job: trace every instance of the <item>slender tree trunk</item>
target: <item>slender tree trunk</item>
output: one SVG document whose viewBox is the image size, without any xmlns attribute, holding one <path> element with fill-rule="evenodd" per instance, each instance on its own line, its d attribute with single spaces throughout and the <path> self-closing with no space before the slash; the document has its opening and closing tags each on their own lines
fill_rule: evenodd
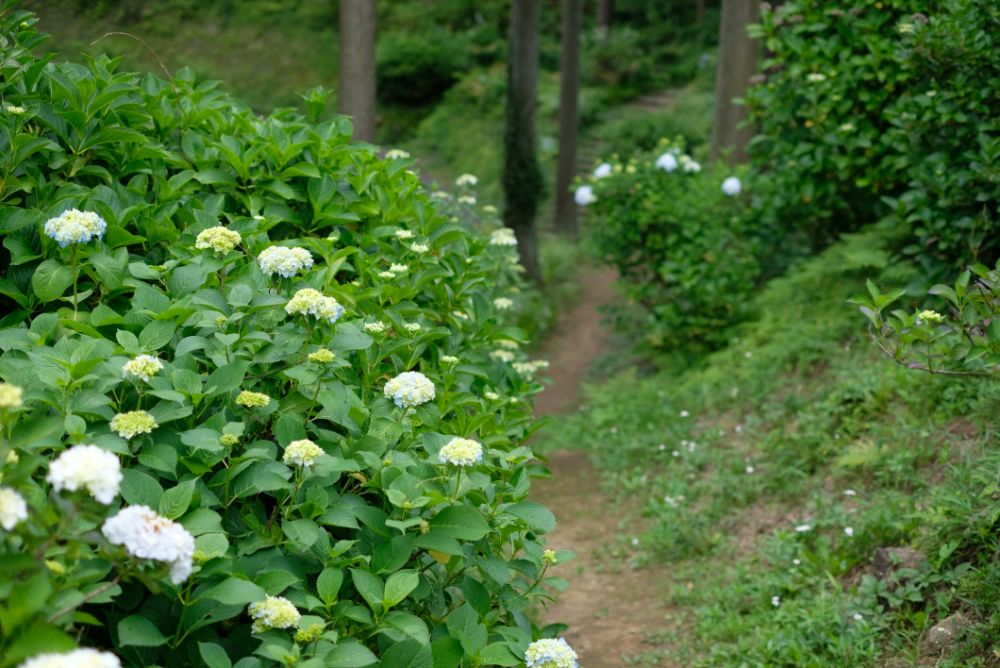
<svg viewBox="0 0 1000 668">
<path fill-rule="evenodd" d="M 597 24 L 606 34 L 610 29 L 613 23 L 614 11 L 614 0 L 598 0 L 597 11 Z"/>
<path fill-rule="evenodd" d="M 375 47 L 377 19 L 376 14 L 376 0 L 340 0 L 340 42 L 338 94 L 339 98 L 339 113 L 353 117 L 355 140 L 373 142 L 375 137 L 376 92 Z"/>
<path fill-rule="evenodd" d="M 720 28 L 720 49 L 717 70 L 716 93 L 716 106 L 710 153 L 713 160 L 725 156 L 730 164 L 738 164 L 747 161 L 747 147 L 753 132 L 751 127 L 739 127 L 746 117 L 745 106 L 735 104 L 733 100 L 744 96 L 750 78 L 756 72 L 758 43 L 747 35 L 747 25 L 759 20 L 759 0 L 723 0 Z"/>
<path fill-rule="evenodd" d="M 521 262 L 529 276 L 537 281 L 541 279 L 538 257 L 538 245 L 535 221 L 542 182 L 536 149 L 536 123 L 537 85 L 539 62 L 539 32 L 540 0 L 512 0 L 512 10 L 508 70 L 508 92 L 505 137 L 505 161 L 503 179 L 506 205 L 503 216 L 505 224 L 514 230 L 517 238 Z"/>
<path fill-rule="evenodd" d="M 578 232 L 577 210 L 570 188 L 576 172 L 578 133 L 578 102 L 580 82 L 580 35 L 582 27 L 582 0 L 563 0 L 562 51 L 560 69 L 559 150 L 557 172 L 555 227 L 558 232 L 575 236 Z"/>
</svg>

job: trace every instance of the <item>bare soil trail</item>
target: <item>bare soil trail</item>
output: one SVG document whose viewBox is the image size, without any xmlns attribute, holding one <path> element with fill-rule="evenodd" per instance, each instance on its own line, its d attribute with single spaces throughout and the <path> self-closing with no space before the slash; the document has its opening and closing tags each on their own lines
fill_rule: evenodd
<svg viewBox="0 0 1000 668">
<path fill-rule="evenodd" d="M 662 567 L 633 568 L 622 553 L 622 537 L 636 533 L 629 517 L 633 514 L 610 502 L 599 490 L 599 475 L 583 451 L 562 450 L 552 453 L 549 463 L 554 478 L 535 482 L 532 497 L 552 509 L 558 520 L 557 530 L 548 538 L 552 549 L 572 549 L 579 555 L 576 560 L 554 568 L 553 573 L 569 581 L 570 587 L 543 615 L 544 622 L 569 624 L 565 637 L 578 654 L 582 668 L 617 668 L 627 665 L 626 658 L 644 655 L 640 666 L 678 666 L 658 657 L 657 645 L 673 625 L 674 615 L 665 601 L 670 580 Z M 609 333 L 602 327 L 599 308 L 613 300 L 615 273 L 609 270 L 587 270 L 581 294 L 575 307 L 562 313 L 555 329 L 543 347 L 543 354 L 550 362 L 549 374 L 555 382 L 540 395 L 536 404 L 538 415 L 555 415 L 576 411 L 580 400 L 580 387 L 588 367 L 601 351 Z"/>
</svg>

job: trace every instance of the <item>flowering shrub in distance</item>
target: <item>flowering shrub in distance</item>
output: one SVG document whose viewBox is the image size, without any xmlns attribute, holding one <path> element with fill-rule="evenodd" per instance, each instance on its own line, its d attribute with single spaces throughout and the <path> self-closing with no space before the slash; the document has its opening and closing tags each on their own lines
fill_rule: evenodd
<svg viewBox="0 0 1000 668">
<path fill-rule="evenodd" d="M 639 325 L 647 343 L 655 347 L 715 347 L 727 341 L 726 328 L 744 317 L 759 274 L 755 237 L 742 191 L 750 188 L 745 181 L 721 166 L 704 168 L 685 153 L 682 143 L 663 140 L 655 151 L 634 155 L 626 162 L 616 161 L 608 175 L 579 184 L 577 203 L 587 205 L 586 229 L 588 238 L 603 259 L 617 268 L 629 299 L 643 308 L 646 320 Z M 585 188 L 587 196 L 583 202 L 578 195 Z"/>
<path fill-rule="evenodd" d="M 100 665 L 230 668 L 517 665 L 542 634 L 525 612 L 552 595 L 543 535 L 555 526 L 551 512 L 527 499 L 533 453 L 524 441 L 537 429 L 529 399 L 541 386 L 514 364 L 543 368 L 520 351 L 527 338 L 502 299 L 512 299 L 519 281 L 513 237 L 469 205 L 428 198 L 405 158 L 381 160 L 372 148 L 352 146 L 347 118 L 318 119 L 323 94 L 307 93 L 309 118 L 284 109 L 264 118 L 184 71 L 171 82 L 119 71 L 104 57 L 84 64 L 49 64 L 30 53 L 41 44 L 28 12 L 0 12 L 0 98 L 24 112 L 0 114 L 2 273 L 0 277 L 0 628 L 0 667 L 73 665 L 83 648 L 103 652 Z M 45 224 L 73 209 L 105 226 L 48 235 Z M 489 355 L 501 347 L 511 355 L 502 361 Z"/>
</svg>

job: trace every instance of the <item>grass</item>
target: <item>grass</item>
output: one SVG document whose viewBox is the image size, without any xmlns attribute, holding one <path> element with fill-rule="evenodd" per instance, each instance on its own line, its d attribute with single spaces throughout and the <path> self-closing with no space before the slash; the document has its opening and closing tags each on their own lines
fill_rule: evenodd
<svg viewBox="0 0 1000 668">
<path fill-rule="evenodd" d="M 671 601 L 692 631 L 659 639 L 663 646 L 632 659 L 631 665 L 656 665 L 658 655 L 685 656 L 693 666 L 873 666 L 892 659 L 900 666 L 921 665 L 932 652 L 920 644 L 931 626 L 958 611 L 972 621 L 971 629 L 941 657 L 941 666 L 998 666 L 1000 567 L 995 562 L 999 455 L 993 426 L 1000 390 L 990 381 L 942 378 L 908 370 L 879 355 L 864 333 L 863 319 L 846 300 L 863 289 L 866 276 L 894 286 L 917 280 L 915 270 L 887 253 L 893 233 L 878 225 L 846 239 L 765 286 L 755 302 L 758 318 L 741 329 L 727 348 L 699 361 L 661 359 L 664 371 L 641 379 L 633 369 L 588 390 L 587 409 L 547 432 L 545 447 L 584 447 L 602 472 L 606 491 L 622 501 L 640 499 L 646 527 L 630 554 L 632 561 L 666 563 L 675 584 Z M 896 582 L 877 578 L 870 567 L 877 547 L 911 546 L 924 556 L 919 568 L 898 573 Z"/>
</svg>

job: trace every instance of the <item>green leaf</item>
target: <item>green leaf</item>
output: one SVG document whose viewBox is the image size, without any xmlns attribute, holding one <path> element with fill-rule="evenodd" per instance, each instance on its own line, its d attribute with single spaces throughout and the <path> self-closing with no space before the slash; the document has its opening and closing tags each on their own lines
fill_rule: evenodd
<svg viewBox="0 0 1000 668">
<path fill-rule="evenodd" d="M 200 599 L 210 599 L 226 605 L 247 605 L 252 602 L 263 600 L 266 595 L 265 590 L 252 582 L 234 577 L 231 577 L 210 588 L 199 596 Z"/>
<path fill-rule="evenodd" d="M 231 668 L 232 663 L 225 651 L 220 645 L 214 643 L 198 642 L 199 653 L 207 668 Z"/>
<path fill-rule="evenodd" d="M 546 533 L 554 531 L 556 526 L 556 518 L 550 510 L 540 503 L 528 501 L 524 501 L 504 508 L 504 512 L 511 514 L 526 522 L 532 530 L 542 533 Z"/>
<path fill-rule="evenodd" d="M 299 551 L 306 551 L 318 540 L 322 530 L 319 527 L 313 520 L 307 519 L 298 519 L 296 520 L 282 522 L 282 529 L 286 536 Z"/>
<path fill-rule="evenodd" d="M 62 265 L 54 259 L 50 259 L 41 263 L 36 269 L 31 279 L 32 289 L 36 296 L 44 302 L 50 302 L 61 297 L 64 293 L 73 283 L 73 273 L 71 269 Z"/>
<path fill-rule="evenodd" d="M 38 623 L 4 647 L 4 652 L 0 659 L 0 666 L 8 667 L 17 665 L 23 660 L 38 654 L 48 652 L 59 653 L 69 651 L 77 647 L 76 641 L 61 630 L 47 623 Z"/>
<path fill-rule="evenodd" d="M 168 640 L 150 620 L 139 615 L 132 615 L 118 622 L 118 643 L 123 646 L 156 647 L 165 644 Z"/>
<path fill-rule="evenodd" d="M 100 278 L 106 290 L 116 290 L 121 287 L 125 274 L 125 265 L 113 256 L 102 253 L 98 253 L 89 257 L 88 261 L 95 270 Z M 124 254 L 126 252 L 123 248 L 120 252 Z"/>
<path fill-rule="evenodd" d="M 482 665 L 493 666 L 516 666 L 520 665 L 520 660 L 513 654 L 508 646 L 506 642 L 495 642 L 486 646 L 482 651 L 479 656 Z"/>
<path fill-rule="evenodd" d="M 307 438 L 307 434 L 304 427 L 304 420 L 301 415 L 293 414 L 284 414 L 275 421 L 273 429 L 275 438 L 282 447 L 286 447 L 293 441 Z"/>
<path fill-rule="evenodd" d="M 419 643 L 414 640 L 407 640 L 392 645 L 382 654 L 382 666 L 394 668 L 434 668 L 434 662 L 430 647 Z"/>
<path fill-rule="evenodd" d="M 129 505 L 144 505 L 154 508 L 158 508 L 164 492 L 155 478 L 141 471 L 134 469 L 126 469 L 121 472 L 123 477 L 120 487 L 120 491 L 123 498 Z"/>
<path fill-rule="evenodd" d="M 344 574 L 342 570 L 336 568 L 328 567 L 322 571 L 317 580 L 317 592 L 325 604 L 329 605 L 337 600 L 338 593 L 343 581 Z"/>
<path fill-rule="evenodd" d="M 481 513 L 472 507 L 464 506 L 451 506 L 441 511 L 430 520 L 429 524 L 431 529 L 445 535 L 461 540 L 473 541 L 481 539 L 490 532 L 490 527 Z"/>
<path fill-rule="evenodd" d="M 380 611 L 384 597 L 384 589 L 382 580 L 378 577 L 364 570 L 353 568 L 351 570 L 352 580 L 357 590 L 375 612 Z"/>
<path fill-rule="evenodd" d="M 207 390 L 211 390 L 211 396 L 215 396 L 229 392 L 239 388 L 243 381 L 246 371 L 249 367 L 249 363 L 241 360 L 232 362 L 216 369 L 208 378 L 205 384 Z"/>
<path fill-rule="evenodd" d="M 327 668 L 363 668 L 375 663 L 379 660 L 372 652 L 362 645 L 355 642 L 348 641 L 340 643 L 329 652 L 324 659 L 324 663 Z"/>
<path fill-rule="evenodd" d="M 196 479 L 192 478 L 179 484 L 165 492 L 161 498 L 158 505 L 160 514 L 172 520 L 183 516 L 187 511 L 192 499 L 195 488 Z"/>
<path fill-rule="evenodd" d="M 169 344 L 176 330 L 176 326 L 172 321 L 158 320 L 153 320 L 143 328 L 138 337 L 138 342 L 142 349 L 148 351 L 155 351 Z"/>
<path fill-rule="evenodd" d="M 374 341 L 372 337 L 362 331 L 355 324 L 345 323 L 346 324 L 338 325 L 338 333 L 330 340 L 329 347 L 335 351 L 342 351 L 363 350 L 371 347 Z"/>
<path fill-rule="evenodd" d="M 419 584 L 419 577 L 417 573 L 412 571 L 401 571 L 391 574 L 385 583 L 383 604 L 383 608 L 387 610 L 404 600 Z"/>
</svg>

